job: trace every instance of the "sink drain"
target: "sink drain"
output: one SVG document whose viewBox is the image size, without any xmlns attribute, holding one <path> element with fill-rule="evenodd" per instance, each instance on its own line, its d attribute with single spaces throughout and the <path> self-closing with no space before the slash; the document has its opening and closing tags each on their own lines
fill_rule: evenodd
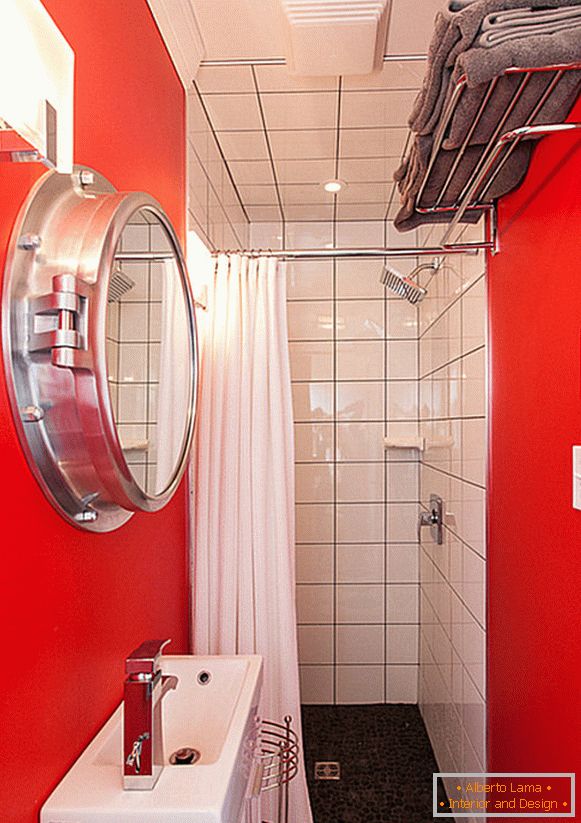
<svg viewBox="0 0 581 823">
<path fill-rule="evenodd" d="M 189 765 L 198 761 L 201 756 L 198 750 L 188 747 L 183 747 L 172 753 L 169 759 L 172 765 Z"/>
</svg>

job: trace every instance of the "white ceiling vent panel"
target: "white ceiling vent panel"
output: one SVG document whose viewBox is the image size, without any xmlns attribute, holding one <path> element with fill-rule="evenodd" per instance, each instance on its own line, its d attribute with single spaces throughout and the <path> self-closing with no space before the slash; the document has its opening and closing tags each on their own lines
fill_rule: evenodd
<svg viewBox="0 0 581 823">
<path fill-rule="evenodd" d="M 288 24 L 290 52 L 288 62 L 291 74 L 309 76 L 363 75 L 371 73 L 381 68 L 385 43 L 388 17 L 388 0 L 281 0 Z"/>
</svg>

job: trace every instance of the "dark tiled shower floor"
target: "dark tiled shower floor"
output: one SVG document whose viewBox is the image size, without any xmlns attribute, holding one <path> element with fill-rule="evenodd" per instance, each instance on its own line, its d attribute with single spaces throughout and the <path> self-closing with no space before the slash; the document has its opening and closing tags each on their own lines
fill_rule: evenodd
<svg viewBox="0 0 581 823">
<path fill-rule="evenodd" d="M 432 773 L 438 769 L 420 712 L 415 705 L 392 704 L 388 705 L 343 706 L 302 706 L 305 759 L 314 823 L 432 823 Z M 314 781 L 314 761 L 338 761 L 341 765 L 341 781 Z"/>
</svg>

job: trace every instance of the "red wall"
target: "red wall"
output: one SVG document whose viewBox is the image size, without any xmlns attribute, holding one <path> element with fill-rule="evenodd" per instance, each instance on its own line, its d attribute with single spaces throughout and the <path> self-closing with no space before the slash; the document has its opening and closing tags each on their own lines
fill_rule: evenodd
<svg viewBox="0 0 581 823">
<path fill-rule="evenodd" d="M 166 635 L 173 638 L 172 651 L 186 651 L 188 607 L 184 487 L 166 509 L 156 515 L 135 515 L 129 524 L 107 536 L 81 533 L 65 523 L 46 501 L 26 465 L 13 428 L 2 373 L 0 380 L 1 507 L 4 526 L 0 567 L 0 611 L 2 670 L 0 693 L 0 819 L 9 823 L 33 823 L 48 794 L 121 699 L 124 657 L 141 639 Z M 45 5 L 76 53 L 75 126 L 75 160 L 102 171 L 119 189 L 148 191 L 159 199 L 181 233 L 184 227 L 184 94 L 144 0 L 95 0 L 80 4 L 74 0 L 45 0 Z M 6 242 L 16 213 L 39 167 L 0 165 L 0 265 L 3 269 Z"/>
<path fill-rule="evenodd" d="M 571 135 L 548 138 L 537 148 L 524 186 L 502 202 L 499 213 L 500 253 L 489 260 L 491 454 L 489 516 L 489 659 L 489 768 L 498 771 L 581 771 L 581 716 L 579 651 L 581 640 L 581 512 L 572 509 L 571 445 L 581 443 L 581 274 L 579 244 L 581 225 L 581 137 Z M 581 103 L 574 114 L 581 120 Z"/>
</svg>

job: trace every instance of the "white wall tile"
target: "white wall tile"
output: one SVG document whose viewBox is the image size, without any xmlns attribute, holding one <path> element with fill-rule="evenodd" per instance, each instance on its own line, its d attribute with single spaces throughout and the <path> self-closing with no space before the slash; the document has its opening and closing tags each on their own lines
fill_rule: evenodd
<svg viewBox="0 0 581 823">
<path fill-rule="evenodd" d="M 363 300 L 351 301 L 340 300 L 336 304 L 336 321 L 337 337 L 341 339 L 361 339 L 369 338 L 382 339 L 384 335 L 384 309 L 383 302 L 379 300 L 367 301 Z"/>
<path fill-rule="evenodd" d="M 417 584 L 397 584 L 389 582 L 386 588 L 386 616 L 387 622 L 397 624 L 418 623 L 419 615 L 418 611 L 419 593 Z"/>
<path fill-rule="evenodd" d="M 384 558 L 385 552 L 383 544 L 350 544 L 346 545 L 337 545 L 336 550 L 336 561 L 337 565 L 336 578 L 338 583 L 382 583 L 384 574 Z"/>
<path fill-rule="evenodd" d="M 404 703 L 413 704 L 417 703 L 418 693 L 418 667 L 413 665 L 388 665 L 386 668 L 386 702 L 391 703 Z"/>
<path fill-rule="evenodd" d="M 316 300 L 325 299 L 331 299 L 333 295 L 333 266 L 332 261 L 288 261 L 285 265 L 287 284 L 287 299 L 291 300 L 300 299 Z"/>
<path fill-rule="evenodd" d="M 333 626 L 298 626 L 298 635 L 299 662 L 305 664 L 321 664 L 332 663 L 333 655 Z"/>
<path fill-rule="evenodd" d="M 336 670 L 337 682 L 337 694 L 336 699 L 338 704 L 371 704 L 383 702 L 384 688 L 384 666 L 362 665 L 360 666 L 337 666 Z"/>
<path fill-rule="evenodd" d="M 371 623 L 382 624 L 384 619 L 384 587 L 379 585 L 339 584 L 336 588 L 336 622 L 353 624 L 364 623 Z"/>
<path fill-rule="evenodd" d="M 317 503 L 332 502 L 334 497 L 334 466 L 330 464 L 323 464 L 307 463 L 305 464 L 297 464 L 295 468 L 295 496 L 297 503 Z"/>
<path fill-rule="evenodd" d="M 322 462 L 333 460 L 334 452 L 334 424 L 330 422 L 323 423 L 295 423 L 294 429 L 295 443 L 295 459 L 299 462 L 309 461 Z"/>
<path fill-rule="evenodd" d="M 365 504 L 337 504 L 336 509 L 336 538 L 338 542 L 353 543 L 359 543 L 363 542 L 374 543 L 384 541 L 384 506 L 379 503 L 369 503 Z"/>
<path fill-rule="evenodd" d="M 383 664 L 384 660 L 385 641 L 384 636 L 385 630 L 383 625 L 362 625 L 358 626 L 340 625 L 337 629 L 337 663 Z"/>
<path fill-rule="evenodd" d="M 293 407 L 294 421 L 298 422 L 331 420 L 333 415 L 333 384 L 329 382 L 312 382 L 308 383 L 295 383 L 292 387 Z"/>
<path fill-rule="evenodd" d="M 333 581 L 333 546 L 330 544 L 305 544 L 296 546 L 296 577 L 297 583 L 327 583 L 331 584 Z"/>
<path fill-rule="evenodd" d="M 384 479 L 385 469 L 383 463 L 362 463 L 358 464 L 345 464 L 337 466 L 336 502 L 383 502 L 385 498 Z"/>
<path fill-rule="evenodd" d="M 290 341 L 289 347 L 291 374 L 291 380 L 324 381 L 330 381 L 334 378 L 333 347 L 331 342 L 301 341 Z"/>
<path fill-rule="evenodd" d="M 296 592 L 297 614 L 298 623 L 330 624 L 333 619 L 333 586 L 329 585 L 312 585 L 298 584 Z"/>
<path fill-rule="evenodd" d="M 333 320 L 334 316 L 333 305 L 331 301 L 303 301 L 299 302 L 289 302 L 287 306 L 288 328 L 289 340 L 322 339 L 331 339 L 333 335 Z"/>
<path fill-rule="evenodd" d="M 343 421 L 371 420 L 381 421 L 384 416 L 384 385 L 380 382 L 346 382 L 336 384 L 336 398 L 337 418 Z"/>
<path fill-rule="evenodd" d="M 388 625 L 386 629 L 386 638 L 387 658 L 390 664 L 400 664 L 415 663 L 417 659 L 418 629 L 417 625 Z"/>
<path fill-rule="evenodd" d="M 367 379 L 376 380 L 383 379 L 385 358 L 383 341 L 379 340 L 351 340 L 349 341 L 338 341 L 335 345 L 337 369 L 336 376 L 338 380 L 360 380 Z"/>
<path fill-rule="evenodd" d="M 333 506 L 325 504 L 296 504 L 296 539 L 297 543 L 329 543 L 333 541 Z"/>
<path fill-rule="evenodd" d="M 333 666 L 300 665 L 299 670 L 300 676 L 301 702 L 308 705 L 325 704 L 329 704 L 333 702 Z"/>
<path fill-rule="evenodd" d="M 336 456 L 337 461 L 355 461 L 374 460 L 381 461 L 384 457 L 383 437 L 384 429 L 384 422 L 373 423 L 367 422 L 339 422 L 336 426 L 337 439 Z"/>
</svg>

